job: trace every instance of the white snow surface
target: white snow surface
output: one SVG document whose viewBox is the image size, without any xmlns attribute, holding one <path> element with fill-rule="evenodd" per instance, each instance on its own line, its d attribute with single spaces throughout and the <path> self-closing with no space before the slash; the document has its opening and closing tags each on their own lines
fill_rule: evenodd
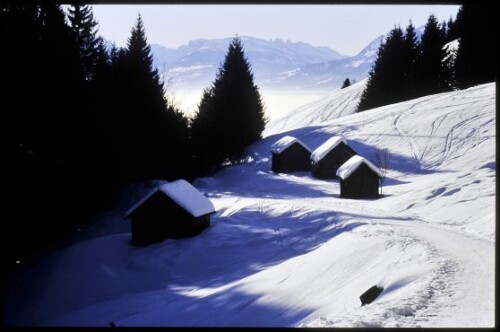
<svg viewBox="0 0 500 332">
<path fill-rule="evenodd" d="M 296 138 L 294 137 L 288 136 L 284 136 L 276 142 L 271 146 L 271 151 L 275 153 L 279 154 L 290 146 L 296 142 L 301 145 L 310 152 L 311 152 L 310 148 L 306 146 L 306 145 Z"/>
<path fill-rule="evenodd" d="M 311 160 L 315 162 L 317 162 L 324 158 L 330 151 L 336 147 L 342 142 L 347 145 L 347 142 L 345 138 L 341 136 L 334 136 L 330 138 L 324 143 L 322 145 L 315 149 L 311 155 Z"/>
<path fill-rule="evenodd" d="M 173 200 L 191 214 L 192 216 L 197 217 L 215 212 L 214 206 L 210 200 L 188 182 L 185 180 L 181 179 L 173 182 L 167 183 L 160 186 L 159 189 L 166 194 Z"/>
<path fill-rule="evenodd" d="M 352 157 L 348 160 L 342 165 L 339 168 L 336 173 L 337 176 L 344 180 L 350 176 L 360 165 L 364 163 L 365 164 L 376 173 L 381 177 L 383 176 L 381 171 L 374 165 L 368 160 L 358 155 Z"/>
<path fill-rule="evenodd" d="M 213 176 L 199 179 L 193 184 L 212 201 L 217 211 L 212 217 L 210 226 L 195 238 L 164 241 L 144 248 L 130 246 L 130 231 L 113 232 L 75 241 L 39 262 L 4 297 L 4 325 L 69 326 L 109 326 L 111 322 L 118 326 L 218 326 L 399 327 L 493 327 L 495 323 L 495 196 L 496 174 L 495 147 L 495 83 L 490 83 L 463 90 L 433 95 L 346 116 L 310 126 L 307 118 L 302 127 L 268 137 L 247 148 L 248 162 L 226 167 Z M 279 174 L 271 173 L 270 146 L 285 135 L 296 137 L 314 149 L 333 134 L 347 137 L 351 146 L 368 160 L 375 149 L 389 149 L 391 159 L 381 198 L 374 200 L 340 199 L 338 180 L 320 181 L 306 172 Z M 385 289 L 373 303 L 361 307 L 359 296 L 375 284 Z M 102 217 L 101 224 L 128 224 L 120 217 L 125 209 L 122 204 Z M 122 199 L 128 201 L 140 195 L 128 189 Z"/>
<path fill-rule="evenodd" d="M 366 85 L 367 78 L 346 88 L 337 90 L 327 95 L 319 100 L 308 103 L 293 110 L 281 117 L 275 120 L 271 117 L 271 121 L 267 125 L 263 135 L 265 137 L 295 129 L 320 124 L 324 122 L 355 113 L 356 109 Z"/>
</svg>

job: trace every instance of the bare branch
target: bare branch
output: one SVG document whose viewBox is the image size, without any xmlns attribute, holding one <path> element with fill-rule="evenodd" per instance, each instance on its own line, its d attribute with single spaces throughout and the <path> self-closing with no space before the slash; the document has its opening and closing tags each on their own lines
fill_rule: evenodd
<svg viewBox="0 0 500 332">
<path fill-rule="evenodd" d="M 374 152 L 373 153 L 373 158 L 374 162 L 376 165 L 380 170 L 382 174 L 382 176 L 380 180 L 381 190 L 381 194 L 382 192 L 383 184 L 386 177 L 391 157 L 387 149 L 381 149 L 375 148 Z"/>
</svg>

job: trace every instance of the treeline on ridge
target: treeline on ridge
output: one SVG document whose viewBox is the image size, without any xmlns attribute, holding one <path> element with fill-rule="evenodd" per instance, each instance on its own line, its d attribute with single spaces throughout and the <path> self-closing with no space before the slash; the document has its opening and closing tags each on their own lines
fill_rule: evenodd
<svg viewBox="0 0 500 332">
<path fill-rule="evenodd" d="M 463 89 L 475 85 L 495 81 L 496 73 L 494 11 L 492 7 L 484 4 L 474 5 L 468 3 L 461 6 L 457 14 L 456 20 L 450 18 L 448 22 L 439 23 L 433 14 L 429 17 L 420 41 L 417 37 L 415 28 L 410 21 L 404 32 L 399 26 L 391 30 L 379 48 L 376 60 L 369 74 L 368 81 L 357 108 L 358 112 L 427 95 L 459 89 Z M 455 54 L 450 50 L 445 49 L 445 44 L 458 39 L 459 46 Z"/>
</svg>

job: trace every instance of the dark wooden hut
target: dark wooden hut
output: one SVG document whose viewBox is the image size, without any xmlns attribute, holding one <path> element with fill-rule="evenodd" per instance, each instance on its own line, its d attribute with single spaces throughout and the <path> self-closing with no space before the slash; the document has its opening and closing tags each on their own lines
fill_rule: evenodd
<svg viewBox="0 0 500 332">
<path fill-rule="evenodd" d="M 126 218 L 131 219 L 132 229 L 132 245 L 146 246 L 152 243 L 160 242 L 167 238 L 176 238 L 191 237 L 197 235 L 204 229 L 210 225 L 210 214 L 215 212 L 213 204 L 200 192 L 185 180 L 178 180 L 173 182 L 164 184 L 158 187 L 149 193 L 127 211 Z"/>
<path fill-rule="evenodd" d="M 272 145 L 271 149 L 272 155 L 272 171 L 276 173 L 287 173 L 303 171 L 310 171 L 310 161 L 311 151 L 306 145 L 296 138 L 289 136 L 285 136 Z"/>
<path fill-rule="evenodd" d="M 337 179 L 338 177 L 336 174 L 339 167 L 352 157 L 358 154 L 348 145 L 344 137 L 338 136 L 333 136 L 311 153 L 311 171 L 313 176 L 319 179 Z"/>
<path fill-rule="evenodd" d="M 340 198 L 375 198 L 379 197 L 379 186 L 382 175 L 381 171 L 374 165 L 371 162 L 360 156 L 356 155 L 351 158 L 338 169 L 337 174 L 340 179 Z"/>
</svg>

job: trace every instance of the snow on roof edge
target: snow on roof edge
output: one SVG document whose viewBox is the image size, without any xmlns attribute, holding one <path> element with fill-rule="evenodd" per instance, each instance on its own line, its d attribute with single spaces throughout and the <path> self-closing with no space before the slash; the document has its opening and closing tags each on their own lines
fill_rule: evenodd
<svg viewBox="0 0 500 332">
<path fill-rule="evenodd" d="M 213 204 L 206 196 L 184 179 L 180 179 L 160 186 L 159 189 L 187 211 L 194 217 L 197 217 L 215 212 L 215 208 Z"/>
<path fill-rule="evenodd" d="M 311 155 L 311 160 L 315 162 L 317 162 L 325 157 L 328 153 L 342 142 L 347 145 L 347 142 L 344 136 L 333 136 L 326 141 L 313 151 Z"/>
<path fill-rule="evenodd" d="M 150 191 L 139 200 L 131 207 L 125 212 L 125 218 L 128 218 L 131 213 L 135 210 L 141 205 L 155 193 L 159 190 L 159 187 L 156 187 Z"/>
<path fill-rule="evenodd" d="M 310 148 L 302 142 L 302 141 L 295 137 L 286 135 L 274 143 L 271 147 L 271 151 L 275 153 L 279 154 L 296 142 L 303 146 L 307 151 L 312 152 Z"/>
<path fill-rule="evenodd" d="M 364 163 L 378 175 L 381 177 L 383 176 L 382 173 L 379 168 L 378 168 L 374 165 L 368 160 L 358 155 L 355 155 L 348 160 L 343 164 L 340 166 L 336 173 L 336 175 L 340 177 L 343 181 L 344 180 L 348 177 L 363 163 Z"/>
</svg>

